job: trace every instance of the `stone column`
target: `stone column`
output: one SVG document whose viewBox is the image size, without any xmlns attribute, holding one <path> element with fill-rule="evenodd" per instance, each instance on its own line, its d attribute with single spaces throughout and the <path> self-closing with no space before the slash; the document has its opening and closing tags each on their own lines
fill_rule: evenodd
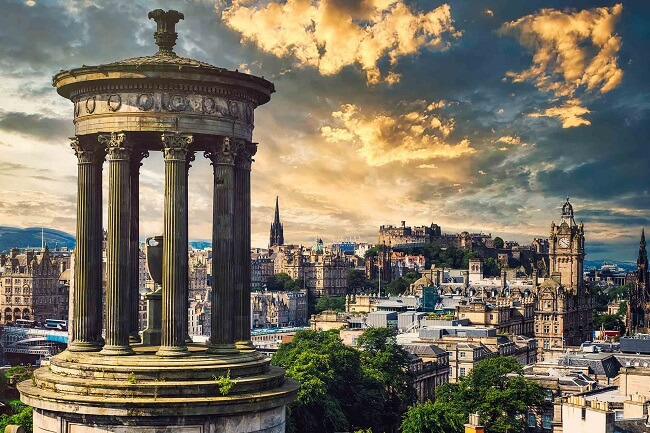
<svg viewBox="0 0 650 433">
<path fill-rule="evenodd" d="M 140 299 L 139 286 L 139 259 L 140 255 L 139 240 L 139 170 L 142 165 L 142 159 L 149 156 L 147 151 L 138 150 L 132 154 L 130 170 L 131 196 L 130 250 L 130 257 L 131 261 L 130 272 L 131 281 L 130 288 L 130 318 L 129 341 L 132 343 L 140 343 L 139 326 L 139 303 Z"/>
<path fill-rule="evenodd" d="M 129 141 L 124 133 L 112 133 L 108 135 L 99 135 L 99 141 L 106 146 L 109 166 L 108 234 L 107 239 L 107 266 L 106 309 L 106 329 L 105 344 L 101 353 L 107 355 L 126 355 L 134 354 L 129 344 L 130 314 L 129 306 L 130 300 L 130 232 L 131 202 L 130 163 L 133 144 Z"/>
<path fill-rule="evenodd" d="M 188 294 L 188 280 L 187 276 L 188 256 L 187 186 L 187 158 L 190 145 L 193 141 L 193 136 L 184 134 L 162 134 L 165 163 L 165 192 L 164 215 L 163 251 L 162 297 L 162 315 L 161 346 L 156 355 L 163 356 L 184 356 L 189 354 L 185 342 L 187 331 L 188 312 L 186 307 Z"/>
<path fill-rule="evenodd" d="M 78 159 L 78 182 L 76 238 L 73 299 L 70 300 L 73 305 L 73 313 L 71 317 L 71 340 L 67 349 L 74 352 L 95 351 L 101 350 L 102 308 L 102 245 L 103 241 L 102 220 L 102 167 L 105 156 L 105 150 L 99 143 L 86 137 L 74 137 L 71 144 Z"/>
<path fill-rule="evenodd" d="M 195 159 L 195 151 L 189 151 L 188 153 L 185 173 L 186 179 L 186 184 L 189 185 L 189 169 L 191 168 L 191 164 Z M 187 293 L 184 298 L 185 302 L 185 306 L 184 309 L 189 316 L 189 262 L 188 265 L 184 268 L 185 272 L 185 276 L 184 277 L 187 282 L 188 286 Z M 186 343 L 192 343 L 192 339 L 189 334 L 189 324 L 187 319 L 184 324 L 184 331 L 185 339 Z M 189 188 L 186 188 L 185 198 L 187 205 L 185 211 L 185 220 L 189 225 L 189 219 L 188 215 L 189 207 L 189 198 L 188 196 Z"/>
<path fill-rule="evenodd" d="M 235 305 L 236 318 L 235 323 L 235 339 L 237 348 L 241 350 L 254 349 L 250 336 L 250 315 L 251 257 L 250 253 L 251 247 L 251 221 L 250 174 L 253 157 L 257 150 L 257 144 L 242 142 L 239 147 L 235 164 L 235 275 L 236 284 Z"/>
<path fill-rule="evenodd" d="M 210 346 L 207 353 L 236 353 L 233 321 L 237 313 L 234 309 L 235 284 L 234 275 L 234 166 L 235 152 L 228 137 L 224 137 L 221 142 L 211 151 L 204 153 L 212 162 L 214 177 L 213 219 L 213 230 L 212 243 L 213 247 L 212 270 L 211 334 Z"/>
</svg>

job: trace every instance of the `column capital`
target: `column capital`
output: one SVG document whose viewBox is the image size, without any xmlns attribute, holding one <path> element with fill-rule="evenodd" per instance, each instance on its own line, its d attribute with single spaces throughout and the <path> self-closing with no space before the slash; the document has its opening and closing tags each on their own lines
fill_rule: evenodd
<svg viewBox="0 0 650 433">
<path fill-rule="evenodd" d="M 238 141 L 232 140 L 228 137 L 223 137 L 215 143 L 211 149 L 203 153 L 205 157 L 211 160 L 211 165 L 234 165 L 237 154 L 240 146 Z"/>
<path fill-rule="evenodd" d="M 87 140 L 81 140 L 76 136 L 70 138 L 71 142 L 70 145 L 78 159 L 78 164 L 100 164 L 104 162 L 106 153 L 104 148 Z"/>
<path fill-rule="evenodd" d="M 108 160 L 129 160 L 133 149 L 133 145 L 132 141 L 127 139 L 126 134 L 122 132 L 112 132 L 109 134 L 100 134 L 98 137 L 98 141 L 106 148 Z"/>
<path fill-rule="evenodd" d="M 165 133 L 162 136 L 164 155 L 164 160 L 169 161 L 173 160 L 180 161 L 186 161 L 189 149 L 189 145 L 195 140 L 192 134 L 183 134 L 175 133 L 171 134 Z"/>
<path fill-rule="evenodd" d="M 149 157 L 149 152 L 146 150 L 137 149 L 132 152 L 131 159 L 131 163 L 133 167 L 138 168 L 142 166 L 142 160 Z"/>
<path fill-rule="evenodd" d="M 244 141 L 240 141 L 237 156 L 235 163 L 237 168 L 248 170 L 251 170 L 252 162 L 254 161 L 253 157 L 257 151 L 257 143 L 248 142 Z"/>
</svg>

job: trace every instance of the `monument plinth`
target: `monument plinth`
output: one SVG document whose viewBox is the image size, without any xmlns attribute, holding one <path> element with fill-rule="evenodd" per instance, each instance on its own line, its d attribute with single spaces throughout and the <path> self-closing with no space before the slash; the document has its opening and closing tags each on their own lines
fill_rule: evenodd
<svg viewBox="0 0 650 433">
<path fill-rule="evenodd" d="M 174 27 L 184 16 L 176 11 L 155 10 L 148 15 L 158 23 L 154 37 L 160 50 L 153 56 L 134 58 L 98 66 L 85 66 L 56 74 L 53 83 L 59 94 L 74 102 L 75 137 L 71 141 L 78 161 L 77 244 L 69 349 L 53 357 L 50 366 L 36 370 L 33 379 L 18 385 L 22 401 L 34 407 L 34 433 L 159 432 L 284 432 L 286 404 L 295 399 L 299 386 L 254 349 L 250 341 L 250 169 L 258 145 L 252 142 L 254 108 L 269 101 L 275 87 L 264 79 L 177 56 L 173 50 L 177 35 Z M 202 152 L 213 166 L 213 269 L 211 340 L 206 346 L 187 342 L 188 310 L 188 172 L 197 152 Z M 139 171 L 143 159 L 153 151 L 163 152 L 165 180 L 164 227 L 162 247 L 161 291 L 151 298 L 160 306 L 160 315 L 152 316 L 143 343 L 138 333 Z M 108 164 L 107 294 L 102 301 L 102 186 L 104 162 Z"/>
</svg>

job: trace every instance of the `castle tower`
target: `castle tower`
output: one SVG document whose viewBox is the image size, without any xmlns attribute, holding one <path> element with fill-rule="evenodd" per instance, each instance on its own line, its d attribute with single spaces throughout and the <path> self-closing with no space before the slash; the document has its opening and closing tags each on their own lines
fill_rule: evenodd
<svg viewBox="0 0 650 433">
<path fill-rule="evenodd" d="M 34 408 L 34 431 L 38 433 L 179 432 L 285 432 L 285 405 L 296 398 L 299 383 L 285 377 L 283 370 L 270 365 L 270 360 L 255 350 L 250 336 L 250 244 L 251 210 L 250 171 L 257 145 L 252 140 L 254 109 L 268 102 L 275 87 L 265 79 L 178 56 L 173 50 L 177 37 L 174 26 L 184 17 L 180 12 L 157 9 L 148 14 L 158 24 L 154 37 L 159 49 L 155 55 L 58 72 L 53 81 L 58 93 L 73 102 L 75 133 L 72 143 L 78 164 L 76 255 L 68 350 L 52 357 L 50 366 L 36 370 L 32 378 L 17 385 L 22 401 Z M 213 192 L 211 338 L 208 344 L 188 343 L 188 172 L 197 152 L 211 163 Z M 147 241 L 147 259 L 152 278 L 161 285 L 159 316 L 151 315 L 159 331 L 156 341 L 138 338 L 138 278 L 139 244 L 139 166 L 149 152 L 162 152 L 164 159 L 164 233 Z M 106 235 L 107 276 L 106 295 L 102 300 L 102 183 L 105 159 L 108 166 L 108 229 Z"/>
<path fill-rule="evenodd" d="M 279 198 L 276 196 L 275 212 L 274 219 L 270 229 L 270 234 L 269 247 L 284 245 L 283 226 L 280 221 L 279 206 Z"/>
<path fill-rule="evenodd" d="M 628 334 L 632 334 L 647 328 L 650 321 L 650 304 L 648 264 L 648 256 L 647 256 L 645 235 L 644 228 L 642 231 L 637 262 L 636 280 L 633 288 L 630 290 L 627 309 L 627 314 Z"/>
</svg>

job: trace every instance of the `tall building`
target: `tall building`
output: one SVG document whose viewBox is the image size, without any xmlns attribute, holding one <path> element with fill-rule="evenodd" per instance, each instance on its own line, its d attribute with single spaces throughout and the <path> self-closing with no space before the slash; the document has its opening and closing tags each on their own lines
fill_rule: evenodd
<svg viewBox="0 0 650 433">
<path fill-rule="evenodd" d="M 583 264 L 585 255 L 584 242 L 584 225 L 575 223 L 573 208 L 568 197 L 562 208 L 561 221 L 559 225 L 552 223 L 549 241 L 549 271 L 550 277 L 541 284 L 537 292 L 537 306 L 535 316 L 535 336 L 539 341 L 543 349 L 561 348 L 570 345 L 578 345 L 589 339 L 593 328 L 592 312 L 593 306 L 593 297 L 583 281 Z"/>
<path fill-rule="evenodd" d="M 0 283 L 0 311 L 2 315 L 0 323 L 12 322 L 18 319 L 35 320 L 43 323 L 46 319 L 68 320 L 68 301 L 69 287 L 60 283 L 60 267 L 46 246 L 43 251 L 26 250 L 22 253 L 17 249 L 12 249 L 9 255 L 0 255 Z"/>
<path fill-rule="evenodd" d="M 283 226 L 281 222 L 280 223 L 279 206 L 278 197 L 276 196 L 275 214 L 273 222 L 270 229 L 270 234 L 269 247 L 275 246 L 284 245 Z"/>
<path fill-rule="evenodd" d="M 646 248 L 646 243 L 644 229 L 642 231 L 638 255 L 636 276 L 634 284 L 630 291 L 627 309 L 627 317 L 628 335 L 648 327 L 648 323 L 650 318 L 649 288 L 648 258 Z"/>
</svg>

